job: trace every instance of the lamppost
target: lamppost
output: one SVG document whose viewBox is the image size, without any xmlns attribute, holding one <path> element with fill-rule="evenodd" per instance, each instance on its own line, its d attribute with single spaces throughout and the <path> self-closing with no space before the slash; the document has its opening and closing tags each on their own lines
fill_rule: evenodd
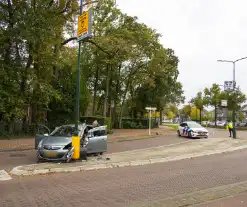
<svg viewBox="0 0 247 207">
<path fill-rule="evenodd" d="M 243 57 L 243 58 L 238 59 L 234 61 L 226 60 L 216 60 L 219 62 L 223 62 L 232 63 L 233 65 L 233 92 L 235 93 L 236 84 L 235 77 L 235 63 L 245 59 L 247 59 L 247 57 Z M 236 135 L 235 122 L 235 101 L 233 98 L 234 103 L 233 104 L 233 111 L 232 115 L 233 123 L 233 138 L 236 139 Z"/>
</svg>

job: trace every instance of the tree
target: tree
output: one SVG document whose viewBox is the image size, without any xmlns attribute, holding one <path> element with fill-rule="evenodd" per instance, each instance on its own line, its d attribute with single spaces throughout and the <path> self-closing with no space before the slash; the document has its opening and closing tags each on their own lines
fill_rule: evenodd
<svg viewBox="0 0 247 207">
<path fill-rule="evenodd" d="M 212 88 L 205 88 L 204 91 L 205 96 L 207 104 L 214 107 L 215 116 L 214 114 L 215 120 L 215 127 L 217 123 L 217 114 L 216 110 L 219 105 L 220 107 L 221 101 L 220 101 L 222 94 L 221 90 L 219 86 L 219 85 L 214 83 L 211 87 Z"/>
<path fill-rule="evenodd" d="M 196 120 L 197 122 L 198 118 L 198 115 L 200 115 L 200 109 L 199 109 L 195 106 L 194 105 L 191 109 L 191 111 L 190 116 L 191 120 Z"/>
<path fill-rule="evenodd" d="M 204 107 L 207 103 L 207 99 L 204 97 L 202 92 L 198 92 L 196 96 L 197 97 L 192 98 L 190 102 L 191 103 L 198 109 L 199 109 L 200 117 L 200 124 L 202 120 L 202 112 L 204 108 Z"/>
<path fill-rule="evenodd" d="M 74 116 L 76 64 L 77 48 L 67 43 L 77 39 L 74 35 L 75 31 L 75 19 L 79 11 L 78 0 L 49 1 L 45 0 L 35 1 L 18 1 L 2 0 L 0 5 L 0 119 L 8 122 L 20 120 L 27 121 L 27 111 L 31 111 L 31 123 L 40 123 L 43 112 L 47 111 L 48 119 L 71 121 Z M 172 49 L 163 47 L 160 41 L 161 35 L 155 30 L 140 22 L 137 17 L 133 17 L 123 13 L 116 5 L 114 0 L 102 0 L 95 4 L 93 23 L 93 38 L 83 41 L 80 64 L 81 68 L 81 86 L 80 116 L 84 114 L 110 116 L 121 125 L 121 121 L 124 116 L 137 117 L 137 114 L 143 114 L 147 105 L 156 106 L 161 113 L 168 104 L 177 105 L 184 100 L 182 84 L 178 80 L 178 64 L 179 60 Z M 116 107 L 110 113 L 112 101 Z"/>
<path fill-rule="evenodd" d="M 191 105 L 184 105 L 180 111 L 180 114 L 185 116 L 185 118 L 190 118 L 192 110 L 192 109 Z"/>
<path fill-rule="evenodd" d="M 223 93 L 222 91 L 221 98 L 223 100 L 227 100 L 228 106 L 228 110 L 239 112 L 241 108 L 241 106 L 246 100 L 246 95 L 244 93 L 243 94 L 239 88 L 238 90 L 229 92 L 224 91 Z M 233 117 L 233 121 L 235 122 L 236 121 L 236 117 Z"/>
</svg>

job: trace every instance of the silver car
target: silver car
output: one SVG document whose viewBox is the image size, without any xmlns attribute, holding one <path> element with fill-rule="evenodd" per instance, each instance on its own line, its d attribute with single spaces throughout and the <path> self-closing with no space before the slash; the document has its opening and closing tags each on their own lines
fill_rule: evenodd
<svg viewBox="0 0 247 207">
<path fill-rule="evenodd" d="M 48 134 L 37 134 L 35 138 L 35 149 L 37 149 L 37 156 L 38 160 L 54 160 L 65 161 L 69 162 L 71 159 L 74 152 L 74 148 L 72 146 L 72 137 L 74 133 L 75 127 L 74 125 L 62 125 L 64 126 L 57 127 L 52 133 Z M 107 126 L 101 126 L 93 128 L 92 126 L 84 124 L 80 124 L 78 127 L 79 131 L 79 135 L 81 139 L 81 154 L 85 153 L 90 154 L 102 154 L 107 151 Z"/>
</svg>

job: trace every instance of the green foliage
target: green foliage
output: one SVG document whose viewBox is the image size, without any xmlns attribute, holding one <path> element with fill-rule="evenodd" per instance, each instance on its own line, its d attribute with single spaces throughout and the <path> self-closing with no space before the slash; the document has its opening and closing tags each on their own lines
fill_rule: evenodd
<svg viewBox="0 0 247 207">
<path fill-rule="evenodd" d="M 182 114 L 187 118 L 189 118 L 191 114 L 192 110 L 192 109 L 191 105 L 184 105 L 182 109 L 180 110 L 180 114 Z"/>
<path fill-rule="evenodd" d="M 66 122 L 72 122 L 74 117 L 77 57 L 77 49 L 72 45 L 67 44 L 77 38 L 73 36 L 75 32 L 75 20 L 78 15 L 78 0 L 67 1 L 63 0 L 57 2 L 44 0 L 34 1 L 14 1 L 2 0 L 0 6 L 0 120 L 7 122 L 21 120 L 25 122 L 29 121 L 34 124 L 41 122 L 43 112 L 47 111 L 48 121 Z M 140 22 L 137 17 L 127 15 L 117 8 L 114 0 L 103 0 L 97 2 L 93 10 L 93 39 L 83 41 L 80 64 L 81 68 L 80 103 L 80 116 L 87 114 L 94 116 L 99 114 L 104 117 L 112 117 L 112 121 L 121 124 L 122 117 L 136 117 L 145 113 L 145 107 L 149 105 L 155 106 L 159 111 L 163 111 L 166 106 L 171 103 L 176 105 L 184 101 L 182 85 L 178 80 L 178 64 L 179 60 L 172 49 L 163 47 L 159 39 L 161 35 L 155 30 Z M 114 102 L 114 108 L 111 110 L 111 102 Z"/>
<path fill-rule="evenodd" d="M 148 129 L 149 127 L 149 119 L 123 119 L 121 128 L 128 129 Z M 155 119 L 152 119 L 151 124 L 151 128 L 153 128 L 158 127 L 156 123 L 155 124 Z"/>
</svg>

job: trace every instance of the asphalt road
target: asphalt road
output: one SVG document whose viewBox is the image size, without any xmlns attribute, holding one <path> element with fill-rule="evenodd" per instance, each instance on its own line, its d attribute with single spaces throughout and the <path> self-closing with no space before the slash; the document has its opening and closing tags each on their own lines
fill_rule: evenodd
<svg viewBox="0 0 247 207">
<path fill-rule="evenodd" d="M 166 145 L 178 143 L 183 142 L 188 140 L 186 138 L 178 137 L 175 135 L 172 136 L 164 136 L 155 138 L 139 140 L 125 141 L 121 142 L 109 143 L 108 146 L 108 153 L 120 152 L 125 151 L 139 149 L 145 148 L 154 147 L 162 145 Z M 0 170 L 5 170 L 10 171 L 13 167 L 21 165 L 33 164 L 36 163 L 36 151 L 34 150 L 30 150 L 28 151 L 24 151 L 4 152 L 0 152 Z"/>
<path fill-rule="evenodd" d="M 122 142 L 109 143 L 108 146 L 108 153 L 118 152 L 132 150 L 158 146 L 163 145 L 168 145 L 186 141 L 188 141 L 188 138 L 183 137 L 179 137 L 177 136 L 175 131 L 174 130 L 174 135 L 169 135 L 155 138 L 139 140 L 126 141 Z M 34 150 L 30 150 L 28 151 L 24 151 L 4 152 L 0 152 L 0 170 L 5 170 L 9 171 L 10 170 L 14 167 L 21 165 L 33 164 L 36 163 L 36 151 Z M 227 131 L 223 129 L 219 129 L 209 128 L 210 138 L 218 138 L 225 137 L 229 136 Z M 238 133 L 238 134 L 241 138 L 245 137 L 247 138 L 247 131 L 243 131 Z M 192 141 L 197 141 L 195 140 L 189 140 Z"/>
<path fill-rule="evenodd" d="M 32 176 L 15 179 L 0 182 L 0 206 L 16 206 L 20 207 L 33 206 L 86 206 L 94 207 L 115 206 L 113 207 L 127 206 L 138 203 L 142 203 L 151 202 L 191 192 L 197 192 L 201 190 L 244 181 L 247 181 L 247 168 L 246 164 L 247 154 L 247 150 L 244 150 L 225 154 L 208 156 L 180 161 L 156 164 L 142 166 L 129 168 L 115 168 L 88 172 L 56 174 L 52 174 L 44 176 Z"/>
</svg>

